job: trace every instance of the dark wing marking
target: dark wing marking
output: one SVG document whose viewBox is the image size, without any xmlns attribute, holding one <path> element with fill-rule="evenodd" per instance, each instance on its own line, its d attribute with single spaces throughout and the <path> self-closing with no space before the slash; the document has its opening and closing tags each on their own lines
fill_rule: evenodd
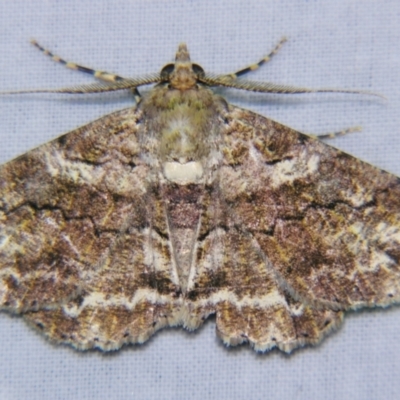
<svg viewBox="0 0 400 400">
<path fill-rule="evenodd" d="M 400 184 L 398 178 L 321 142 L 280 124 L 248 111 L 232 108 L 232 118 L 237 120 L 231 126 L 231 131 L 226 137 L 228 149 L 233 149 L 225 156 L 226 164 L 222 190 L 237 224 L 243 226 L 257 241 L 282 289 L 286 290 L 296 299 L 313 306 L 334 309 L 354 309 L 366 306 L 385 306 L 400 301 Z M 229 184 L 235 180 L 235 191 Z"/>
<path fill-rule="evenodd" d="M 58 341 L 69 342 L 80 348 L 97 347 L 108 349 L 120 347 L 124 342 L 145 340 L 150 334 L 173 319 L 169 302 L 177 289 L 171 265 L 169 246 L 152 228 L 158 224 L 158 231 L 164 231 L 163 218 L 152 218 L 157 206 L 149 195 L 146 180 L 149 167 L 139 158 L 140 148 L 136 135 L 138 125 L 135 109 L 126 109 L 109 115 L 60 137 L 27 153 L 0 167 L 0 307 L 14 312 L 22 313 L 49 337 Z"/>
</svg>

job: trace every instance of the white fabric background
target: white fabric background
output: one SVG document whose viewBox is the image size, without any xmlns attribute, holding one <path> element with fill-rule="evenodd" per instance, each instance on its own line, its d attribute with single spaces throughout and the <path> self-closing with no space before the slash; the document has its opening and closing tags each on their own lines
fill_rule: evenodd
<svg viewBox="0 0 400 400">
<path fill-rule="evenodd" d="M 291 39 L 271 63 L 253 74 L 252 78 L 300 85 L 366 89 L 385 94 L 387 102 L 367 96 L 329 95 L 268 96 L 228 90 L 221 91 L 229 101 L 280 121 L 297 129 L 310 132 L 327 132 L 362 124 L 364 131 L 334 140 L 331 144 L 400 176 L 400 73 L 400 2 L 396 0 L 314 0 L 144 1 L 30 1 L 0 1 L 0 90 L 66 86 L 91 80 L 79 73 L 66 70 L 45 58 L 28 43 L 29 38 L 34 38 L 66 58 L 83 64 L 129 76 L 156 71 L 173 58 L 178 42 L 187 41 L 193 59 L 210 72 L 229 72 L 253 62 L 270 50 L 282 35 Z M 215 322 L 211 319 L 195 334 L 178 329 L 168 329 L 160 332 L 144 346 L 131 346 L 111 355 L 98 352 L 79 353 L 67 347 L 52 345 L 24 324 L 20 318 L 0 313 L 0 399 L 249 399 L 348 399 L 394 399 L 400 394 L 400 308 L 353 313 L 348 316 L 343 327 L 317 347 L 303 349 L 287 357 L 278 351 L 259 356 L 246 346 L 227 350 L 215 335 Z M 76 127 L 112 111 L 129 106 L 130 96 L 121 94 L 83 96 L 31 95 L 0 97 L 0 163 L 7 160 Z"/>
</svg>

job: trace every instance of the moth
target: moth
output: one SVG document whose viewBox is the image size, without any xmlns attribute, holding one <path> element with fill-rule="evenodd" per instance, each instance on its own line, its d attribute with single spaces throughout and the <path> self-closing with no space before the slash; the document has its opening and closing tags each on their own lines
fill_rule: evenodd
<svg viewBox="0 0 400 400">
<path fill-rule="evenodd" d="M 365 307 L 385 307 L 400 301 L 400 184 L 398 178 L 325 144 L 315 137 L 305 135 L 272 120 L 232 105 L 211 89 L 220 86 L 267 93 L 297 93 L 335 91 L 330 89 L 314 90 L 238 79 L 270 59 L 281 45 L 282 40 L 271 53 L 256 64 L 231 74 L 219 75 L 207 73 L 197 64 L 191 63 L 186 45 L 180 44 L 174 62 L 163 67 L 160 72 L 131 79 L 66 62 L 34 42 L 39 49 L 67 67 L 94 75 L 100 82 L 46 92 L 85 93 L 130 90 L 138 101 L 137 105 L 105 116 L 24 154 L 0 167 L 0 305 L 3 310 L 19 315 L 54 342 L 68 344 L 77 349 L 115 350 L 129 343 L 143 343 L 162 327 L 179 326 L 195 331 L 210 314 L 216 314 L 216 330 L 223 342 L 230 347 L 247 342 L 257 351 L 266 351 L 276 347 L 285 352 L 307 344 L 315 344 L 342 323 L 344 312 Z M 144 96 L 139 95 L 138 87 L 154 83 L 154 87 Z"/>
</svg>

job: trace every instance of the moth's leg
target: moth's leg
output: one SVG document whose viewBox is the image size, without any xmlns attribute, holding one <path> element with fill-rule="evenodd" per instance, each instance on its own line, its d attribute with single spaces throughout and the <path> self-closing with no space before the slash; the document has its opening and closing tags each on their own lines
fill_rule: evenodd
<svg viewBox="0 0 400 400">
<path fill-rule="evenodd" d="M 287 37 L 283 37 L 277 44 L 271 52 L 256 63 L 248 66 L 235 72 L 231 73 L 226 76 L 228 76 L 234 79 L 235 79 L 252 71 L 256 70 L 260 67 L 267 62 L 269 62 L 274 55 L 279 51 L 283 44 L 287 41 Z"/>
<path fill-rule="evenodd" d="M 54 61 L 61 64 L 70 69 L 75 70 L 86 73 L 91 75 L 97 79 L 107 82 L 121 82 L 127 79 L 122 77 L 121 76 L 104 71 L 97 70 L 90 68 L 71 62 L 67 61 L 60 57 L 54 54 L 49 50 L 43 47 L 35 40 L 31 40 L 31 44 L 35 46 L 38 49 L 44 54 L 49 57 Z M 140 94 L 135 87 L 132 91 L 135 97 L 136 102 L 139 102 L 141 98 Z"/>
<path fill-rule="evenodd" d="M 357 126 L 358 127 L 353 127 L 345 129 L 340 131 L 322 134 L 311 134 L 307 133 L 307 135 L 315 138 L 322 139 L 332 139 L 341 136 L 351 133 L 355 132 L 359 132 L 362 130 L 361 127 Z"/>
</svg>

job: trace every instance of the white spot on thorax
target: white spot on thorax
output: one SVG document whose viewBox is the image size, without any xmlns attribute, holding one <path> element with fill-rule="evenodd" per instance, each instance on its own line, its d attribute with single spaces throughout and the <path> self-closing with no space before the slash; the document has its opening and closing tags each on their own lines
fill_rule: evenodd
<svg viewBox="0 0 400 400">
<path fill-rule="evenodd" d="M 165 178 L 175 183 L 185 185 L 183 184 L 196 183 L 202 178 L 204 171 L 201 162 L 197 161 L 193 161 L 182 164 L 178 162 L 165 162 L 163 170 Z"/>
</svg>

